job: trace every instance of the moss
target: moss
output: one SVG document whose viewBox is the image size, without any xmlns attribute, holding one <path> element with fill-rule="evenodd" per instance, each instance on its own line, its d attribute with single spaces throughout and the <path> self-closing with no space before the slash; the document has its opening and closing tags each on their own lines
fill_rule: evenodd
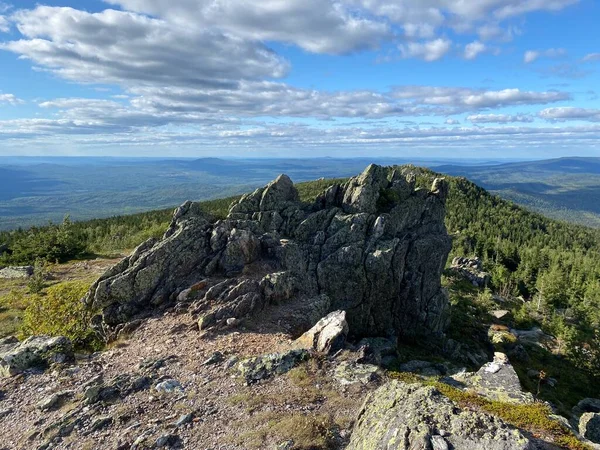
<svg viewBox="0 0 600 450">
<path fill-rule="evenodd" d="M 536 436 L 550 437 L 553 442 L 566 448 L 574 450 L 591 450 L 591 448 L 581 442 L 565 427 L 559 422 L 550 417 L 553 413 L 548 405 L 538 402 L 530 404 L 519 404 L 497 401 L 491 401 L 472 392 L 464 391 L 435 380 L 425 379 L 413 374 L 395 372 L 389 374 L 390 378 L 400 380 L 407 383 L 420 384 L 433 387 L 461 407 L 475 409 L 499 417 L 507 423 L 521 429 L 529 432 Z"/>
</svg>

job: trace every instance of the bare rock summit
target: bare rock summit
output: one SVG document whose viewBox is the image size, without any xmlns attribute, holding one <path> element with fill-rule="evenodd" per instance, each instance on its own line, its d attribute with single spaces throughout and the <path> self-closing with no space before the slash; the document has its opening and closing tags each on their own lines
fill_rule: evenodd
<svg viewBox="0 0 600 450">
<path fill-rule="evenodd" d="M 422 336 L 441 335 L 448 324 L 449 301 L 440 284 L 440 276 L 452 244 L 444 225 L 445 205 L 448 188 L 444 180 L 436 179 L 431 189 L 418 187 L 410 168 L 368 166 L 363 173 L 345 183 L 331 186 L 311 203 L 302 202 L 292 181 L 285 174 L 232 204 L 225 220 L 215 220 L 203 211 L 198 203 L 187 202 L 176 210 L 171 224 L 162 239 L 146 241 L 128 257 L 105 273 L 91 288 L 84 301 L 102 313 L 94 319 L 97 327 L 109 338 L 135 316 L 176 301 L 180 293 L 193 286 L 202 286 L 187 292 L 185 296 L 195 296 L 201 329 L 217 326 L 253 315 L 272 305 L 294 304 L 299 308 L 295 316 L 305 320 L 298 331 L 303 333 L 326 314 L 339 310 L 345 311 L 351 336 Z"/>
</svg>

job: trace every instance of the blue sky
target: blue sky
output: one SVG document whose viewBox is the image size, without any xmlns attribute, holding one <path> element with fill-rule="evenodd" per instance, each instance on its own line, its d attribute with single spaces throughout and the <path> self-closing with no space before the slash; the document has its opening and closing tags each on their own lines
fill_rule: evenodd
<svg viewBox="0 0 600 450">
<path fill-rule="evenodd" d="M 600 156 L 600 41 L 596 27 L 600 16 L 600 2 L 593 0 L 207 0 L 12 1 L 0 0 L 0 155 L 247 156 L 381 156 L 535 158 L 574 155 Z"/>
</svg>

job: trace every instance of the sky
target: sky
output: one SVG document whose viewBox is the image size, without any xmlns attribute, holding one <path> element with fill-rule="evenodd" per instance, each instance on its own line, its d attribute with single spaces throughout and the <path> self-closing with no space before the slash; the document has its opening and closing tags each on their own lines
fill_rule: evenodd
<svg viewBox="0 0 600 450">
<path fill-rule="evenodd" d="M 448 158 L 539 158 L 563 156 L 600 156 L 600 1 L 592 0 L 70 0 L 0 0 L 0 156 L 202 156 L 259 157 L 382 156 Z"/>
</svg>

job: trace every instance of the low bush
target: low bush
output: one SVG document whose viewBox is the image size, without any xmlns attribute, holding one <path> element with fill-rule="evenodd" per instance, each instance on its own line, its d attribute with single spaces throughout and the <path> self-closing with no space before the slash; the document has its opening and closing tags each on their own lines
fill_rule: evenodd
<svg viewBox="0 0 600 450">
<path fill-rule="evenodd" d="M 89 308 L 81 301 L 89 288 L 89 284 L 81 281 L 70 281 L 57 284 L 48 288 L 45 295 L 35 295 L 30 297 L 23 319 L 22 333 L 23 337 L 31 335 L 39 335 L 64 336 L 70 339 L 76 348 L 94 350 L 100 347 L 100 342 L 90 326 L 90 321 L 95 312 Z"/>
</svg>

